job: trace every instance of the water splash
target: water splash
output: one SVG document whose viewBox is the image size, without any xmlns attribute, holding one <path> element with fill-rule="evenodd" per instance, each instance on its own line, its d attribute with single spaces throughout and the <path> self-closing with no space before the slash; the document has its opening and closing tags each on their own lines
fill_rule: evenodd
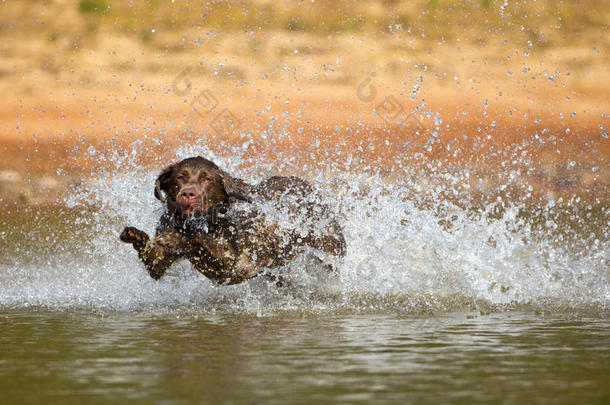
<svg viewBox="0 0 610 405">
<path fill-rule="evenodd" d="M 413 190 L 421 189 L 421 180 L 405 171 L 403 179 L 389 178 L 381 174 L 308 172 L 309 179 L 318 185 L 325 200 L 337 213 L 348 243 L 348 252 L 335 274 L 328 274 L 306 257 L 301 257 L 282 270 L 290 282 L 290 287 L 279 288 L 262 277 L 234 286 L 216 286 L 192 269 L 187 261 L 177 263 L 160 282 L 150 279 L 131 247 L 119 242 L 117 236 L 124 225 L 133 225 L 152 233 L 162 206 L 153 196 L 153 184 L 159 168 L 138 167 L 132 154 L 113 151 L 106 156 L 113 165 L 86 180 L 65 202 L 59 214 L 30 211 L 30 218 L 14 228 L 17 234 L 13 239 L 2 237 L 9 247 L 0 268 L 0 307 L 19 307 L 82 308 L 103 311 L 182 311 L 201 312 L 230 311 L 264 313 L 281 311 L 332 312 L 340 311 L 361 312 L 391 311 L 423 313 L 433 311 L 529 308 L 545 311 L 606 311 L 610 310 L 608 211 L 601 210 L 602 226 L 597 235 L 589 235 L 581 245 L 571 244 L 570 240 L 584 239 L 581 232 L 566 236 L 558 231 L 564 224 L 558 223 L 556 214 L 562 209 L 549 204 L 534 219 L 523 216 L 524 206 L 500 201 L 477 210 L 466 208 L 439 197 L 445 190 L 429 192 L 426 202 L 414 198 Z M 176 159 L 197 155 L 204 155 L 239 177 L 255 182 L 274 170 L 264 163 L 248 169 L 241 168 L 239 150 L 228 157 L 216 154 L 200 144 L 182 148 L 176 152 Z M 58 214 L 63 226 L 39 226 Z"/>
</svg>

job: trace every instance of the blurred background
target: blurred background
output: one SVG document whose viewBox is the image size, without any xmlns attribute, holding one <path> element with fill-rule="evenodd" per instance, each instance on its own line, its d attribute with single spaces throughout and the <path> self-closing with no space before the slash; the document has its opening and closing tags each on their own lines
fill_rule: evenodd
<svg viewBox="0 0 610 405">
<path fill-rule="evenodd" d="M 243 169 L 265 163 L 278 173 L 307 175 L 308 171 L 334 170 L 378 173 L 391 182 L 409 176 L 422 179 L 418 192 L 453 182 L 448 198 L 485 202 L 500 197 L 530 201 L 577 198 L 581 201 L 608 202 L 610 145 L 608 141 L 610 17 L 610 2 L 589 0 L 491 0 L 253 1 L 3 0 L 0 4 L 0 198 L 6 202 L 33 204 L 54 202 L 64 191 L 98 169 L 118 166 L 116 156 L 128 156 L 153 171 L 175 158 L 175 148 L 187 145 L 203 145 L 215 154 L 238 159 Z"/>
<path fill-rule="evenodd" d="M 134 403 L 401 403 L 610 403 L 608 383 L 610 312 L 610 148 L 608 136 L 610 107 L 610 0 L 214 0 L 0 0 L 0 390 L 4 403 Z M 196 154 L 204 155 L 235 176 L 253 182 L 270 175 L 299 175 L 316 185 L 344 232 L 348 252 L 331 275 L 320 260 L 305 254 L 279 269 L 285 288 L 263 277 L 230 287 L 210 283 L 182 259 L 159 282 L 150 278 L 132 248 L 117 237 L 128 224 L 153 233 L 163 208 L 153 194 L 155 178 L 165 164 Z M 273 228 L 309 223 L 309 217 L 290 222 L 271 214 Z"/>
</svg>

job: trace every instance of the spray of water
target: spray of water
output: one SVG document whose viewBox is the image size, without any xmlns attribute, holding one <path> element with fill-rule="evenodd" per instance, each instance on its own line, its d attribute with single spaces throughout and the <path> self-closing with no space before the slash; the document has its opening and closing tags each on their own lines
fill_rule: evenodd
<svg viewBox="0 0 610 405">
<path fill-rule="evenodd" d="M 44 226 L 50 219 L 30 212 L 29 229 L 16 227 L 13 231 L 23 233 L 12 241 L 0 269 L 0 307 L 10 308 L 37 307 L 89 309 L 103 311 L 177 311 L 200 312 L 229 311 L 263 313 L 282 311 L 328 312 L 363 312 L 392 311 L 413 313 L 460 310 L 531 309 L 545 311 L 608 311 L 610 307 L 608 213 L 602 211 L 597 235 L 568 234 L 559 230 L 565 225 L 557 221 L 559 206 L 549 203 L 532 217 L 524 216 L 523 204 L 497 201 L 476 209 L 468 208 L 441 197 L 447 190 L 427 191 L 425 200 L 416 198 L 422 179 L 405 169 L 403 176 L 389 178 L 381 173 L 345 171 L 323 172 L 309 171 L 306 177 L 321 189 L 324 202 L 334 209 L 343 228 L 348 245 L 348 254 L 338 265 L 336 274 L 329 274 L 306 256 L 298 258 L 280 271 L 290 280 L 290 286 L 281 288 L 261 277 L 235 286 L 217 286 L 192 269 L 187 261 L 176 263 L 161 281 L 154 281 L 148 275 L 130 246 L 119 242 L 118 235 L 124 225 L 133 225 L 152 233 L 163 208 L 151 193 L 159 167 L 142 167 L 135 164 L 134 154 L 109 151 L 104 158 L 112 164 L 85 181 L 62 202 L 61 225 Z M 271 165 L 262 163 L 243 169 L 239 148 L 229 155 L 217 155 L 204 146 L 192 145 L 176 151 L 176 159 L 199 155 L 209 158 L 230 172 L 253 183 L 276 172 Z"/>
</svg>

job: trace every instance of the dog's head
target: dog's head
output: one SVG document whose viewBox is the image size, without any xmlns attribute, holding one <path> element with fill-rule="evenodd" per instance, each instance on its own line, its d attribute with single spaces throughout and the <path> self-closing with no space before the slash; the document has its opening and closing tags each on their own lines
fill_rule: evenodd
<svg viewBox="0 0 610 405">
<path fill-rule="evenodd" d="M 161 202 L 166 202 L 169 208 L 176 211 L 184 217 L 197 217 L 205 214 L 214 206 L 233 197 L 238 200 L 251 201 L 243 188 L 244 184 L 241 180 L 235 179 L 222 170 L 214 163 L 201 157 L 193 157 L 165 167 L 156 180 L 155 195 Z"/>
</svg>

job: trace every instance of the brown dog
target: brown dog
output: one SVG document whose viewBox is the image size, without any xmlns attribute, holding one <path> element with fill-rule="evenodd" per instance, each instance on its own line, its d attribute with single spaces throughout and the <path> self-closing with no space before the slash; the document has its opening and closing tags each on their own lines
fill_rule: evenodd
<svg viewBox="0 0 610 405">
<path fill-rule="evenodd" d="M 285 264 L 307 248 L 333 256 L 345 256 L 346 244 L 340 227 L 331 214 L 329 207 L 320 203 L 313 186 L 296 177 L 272 177 L 253 186 L 229 175 L 212 162 L 201 157 L 192 157 L 164 168 L 156 181 L 155 196 L 166 204 L 167 209 L 160 219 L 155 238 L 151 240 L 146 233 L 133 227 L 126 227 L 120 236 L 122 241 L 133 245 L 149 273 L 155 279 L 159 279 L 173 262 L 182 257 L 187 258 L 197 270 L 207 277 L 219 283 L 234 284 L 251 278 L 266 270 Z"/>
</svg>

